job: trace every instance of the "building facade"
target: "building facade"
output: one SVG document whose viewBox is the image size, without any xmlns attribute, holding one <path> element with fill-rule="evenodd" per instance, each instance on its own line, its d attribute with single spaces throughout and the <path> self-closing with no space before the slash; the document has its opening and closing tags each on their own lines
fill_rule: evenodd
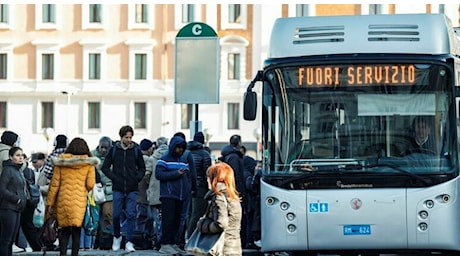
<svg viewBox="0 0 460 260">
<path fill-rule="evenodd" d="M 219 104 L 199 104 L 198 114 L 201 129 L 207 133 L 207 142 L 216 153 L 232 134 L 239 134 L 250 150 L 255 150 L 261 120 L 247 122 L 242 119 L 242 97 L 251 79 L 262 66 L 267 53 L 271 27 L 277 17 L 328 15 L 337 15 L 403 13 L 446 13 L 451 19 L 454 27 L 459 25 L 459 5 L 429 4 L 412 5 L 384 4 L 346 4 L 342 5 L 314 4 L 270 4 L 264 5 L 246 4 L 5 4 L 0 4 L 0 131 L 9 130 L 17 132 L 21 138 L 21 145 L 27 154 L 37 151 L 50 152 L 54 135 L 65 134 L 71 139 L 78 136 L 86 139 L 91 148 L 96 146 L 100 137 L 106 135 L 117 141 L 120 126 L 129 124 L 134 127 L 134 141 L 138 142 L 144 138 L 155 139 L 160 136 L 171 137 L 175 132 L 182 131 L 191 139 L 191 123 L 195 118 L 194 104 L 174 104 L 175 37 L 180 29 L 191 22 L 203 22 L 214 28 L 218 35 L 220 46 L 220 61 Z M 260 85 L 254 89 L 260 92 Z"/>
</svg>

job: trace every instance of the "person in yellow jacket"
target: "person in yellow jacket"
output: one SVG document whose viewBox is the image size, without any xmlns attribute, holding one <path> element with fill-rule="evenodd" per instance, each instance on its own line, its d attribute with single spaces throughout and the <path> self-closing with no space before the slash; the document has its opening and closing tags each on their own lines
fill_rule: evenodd
<svg viewBox="0 0 460 260">
<path fill-rule="evenodd" d="M 63 154 L 51 159 L 54 166 L 54 172 L 49 187 L 46 204 L 47 206 L 47 214 L 55 214 L 59 225 L 61 229 L 59 236 L 60 255 L 66 255 L 69 238 L 72 236 L 71 256 L 77 256 L 79 251 L 81 230 L 86 208 L 88 192 L 94 187 L 96 176 L 95 170 L 100 161 L 98 157 L 93 157 L 85 140 L 77 137 L 73 139 Z"/>
</svg>

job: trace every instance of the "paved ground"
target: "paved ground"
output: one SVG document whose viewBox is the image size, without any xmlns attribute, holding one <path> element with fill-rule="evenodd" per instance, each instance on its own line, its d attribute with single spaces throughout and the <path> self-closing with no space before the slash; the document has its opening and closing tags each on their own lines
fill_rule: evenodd
<svg viewBox="0 0 460 260">
<path fill-rule="evenodd" d="M 123 250 L 119 250 L 115 252 L 111 250 L 101 250 L 96 249 L 96 250 L 79 250 L 79 256 L 165 256 L 165 255 L 155 250 L 137 250 L 134 252 L 128 253 Z M 42 256 L 42 252 L 21 252 L 19 253 L 13 253 L 13 256 Z M 243 256 L 258 255 L 262 254 L 256 250 L 246 250 L 246 248 L 243 252 Z M 47 251 L 46 256 L 58 256 L 60 252 L 56 251 Z M 68 250 L 68 255 L 70 255 L 70 250 Z"/>
</svg>

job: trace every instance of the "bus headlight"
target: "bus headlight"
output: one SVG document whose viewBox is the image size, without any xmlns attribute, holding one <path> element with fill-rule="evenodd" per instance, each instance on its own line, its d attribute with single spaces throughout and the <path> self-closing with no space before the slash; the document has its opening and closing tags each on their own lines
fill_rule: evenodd
<svg viewBox="0 0 460 260">
<path fill-rule="evenodd" d="M 444 194 L 440 197 L 442 198 L 442 202 L 446 203 L 449 202 L 450 198 L 450 195 L 446 194 Z"/>
<path fill-rule="evenodd" d="M 295 214 L 291 212 L 290 212 L 286 214 L 286 217 L 288 221 L 293 221 L 295 218 Z"/>
<path fill-rule="evenodd" d="M 425 201 L 425 206 L 428 208 L 433 208 L 434 204 L 434 201 L 432 200 L 429 200 Z"/>
<path fill-rule="evenodd" d="M 296 231 L 296 226 L 292 224 L 291 224 L 287 226 L 288 232 L 292 233 Z"/>
<path fill-rule="evenodd" d="M 267 197 L 266 200 L 266 204 L 270 206 L 274 204 L 276 201 L 277 200 L 273 197 Z"/>
<path fill-rule="evenodd" d="M 285 211 L 286 210 L 290 207 L 289 203 L 285 202 L 282 202 L 280 205 L 281 210 Z"/>
<path fill-rule="evenodd" d="M 428 216 L 428 212 L 424 210 L 423 210 L 419 212 L 419 215 L 421 219 L 426 219 Z"/>
<path fill-rule="evenodd" d="M 418 227 L 420 231 L 425 231 L 429 228 L 428 227 L 427 223 L 423 222 L 419 224 Z"/>
</svg>

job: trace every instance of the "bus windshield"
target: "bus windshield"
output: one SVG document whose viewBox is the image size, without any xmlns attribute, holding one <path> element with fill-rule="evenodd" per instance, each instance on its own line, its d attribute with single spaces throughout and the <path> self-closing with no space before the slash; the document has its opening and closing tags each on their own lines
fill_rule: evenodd
<svg viewBox="0 0 460 260">
<path fill-rule="evenodd" d="M 410 64 L 404 63 L 364 64 L 298 65 L 280 66 L 266 69 L 263 102 L 264 111 L 267 121 L 265 125 L 267 143 L 264 148 L 265 159 L 268 169 L 264 172 L 269 175 L 287 174 L 310 175 L 317 173 L 363 173 L 367 174 L 408 173 L 422 175 L 440 175 L 453 174 L 455 149 L 454 144 L 455 111 L 450 105 L 454 98 L 452 93 L 453 87 L 451 71 L 441 64 Z"/>
</svg>

